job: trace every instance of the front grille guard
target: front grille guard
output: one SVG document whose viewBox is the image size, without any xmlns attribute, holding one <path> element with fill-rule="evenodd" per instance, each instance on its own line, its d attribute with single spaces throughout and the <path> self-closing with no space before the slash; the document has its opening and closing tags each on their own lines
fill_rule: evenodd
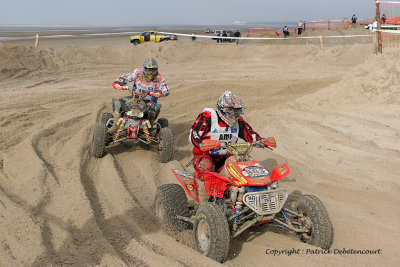
<svg viewBox="0 0 400 267">
<path fill-rule="evenodd" d="M 257 214 L 262 216 L 267 215 L 275 214 L 279 212 L 282 208 L 288 196 L 287 190 L 283 189 L 273 189 L 275 190 L 256 192 L 252 192 L 246 193 L 243 197 L 243 203 Z"/>
</svg>

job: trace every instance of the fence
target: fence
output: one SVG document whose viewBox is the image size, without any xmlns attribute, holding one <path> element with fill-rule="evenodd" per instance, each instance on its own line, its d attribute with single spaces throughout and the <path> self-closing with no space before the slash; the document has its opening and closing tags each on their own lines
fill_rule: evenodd
<svg viewBox="0 0 400 267">
<path fill-rule="evenodd" d="M 344 30 L 349 29 L 353 26 L 349 19 L 342 19 L 340 20 L 329 20 L 311 21 L 303 22 L 303 31 L 308 31 L 329 30 Z M 282 35 L 282 29 L 258 28 L 250 28 L 248 35 L 249 37 L 253 36 L 262 35 L 277 36 Z M 363 27 L 367 26 L 367 25 L 372 23 L 372 19 L 358 19 L 356 24 L 356 28 Z M 286 25 L 289 27 L 289 31 L 296 33 L 297 31 L 297 25 Z"/>
<path fill-rule="evenodd" d="M 378 22 L 377 31 L 377 51 L 382 53 L 382 48 L 391 47 L 400 47 L 400 2 L 392 1 L 376 1 L 376 21 Z"/>
</svg>

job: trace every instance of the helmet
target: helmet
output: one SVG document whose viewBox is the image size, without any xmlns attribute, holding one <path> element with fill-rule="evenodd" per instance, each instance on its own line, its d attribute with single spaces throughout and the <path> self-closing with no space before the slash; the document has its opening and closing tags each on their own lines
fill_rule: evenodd
<svg viewBox="0 0 400 267">
<path fill-rule="evenodd" d="M 158 65 L 157 61 L 153 58 L 148 58 L 144 61 L 143 68 L 143 73 L 146 79 L 147 79 L 150 81 L 154 79 L 158 74 Z"/>
<path fill-rule="evenodd" d="M 240 97 L 230 91 L 226 91 L 218 98 L 217 105 L 217 112 L 221 119 L 227 124 L 231 127 L 233 127 L 236 123 L 240 115 L 243 114 L 243 108 L 246 108 L 245 107 L 242 102 Z"/>
</svg>

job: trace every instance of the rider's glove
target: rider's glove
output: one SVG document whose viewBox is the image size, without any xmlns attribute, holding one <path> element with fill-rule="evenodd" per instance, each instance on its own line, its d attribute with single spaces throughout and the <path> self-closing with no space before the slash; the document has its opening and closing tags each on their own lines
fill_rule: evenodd
<svg viewBox="0 0 400 267">
<path fill-rule="evenodd" d="M 263 142 L 261 143 L 267 148 L 271 150 L 273 149 L 271 148 L 276 148 L 277 146 L 276 147 L 276 142 L 274 137 L 266 137 L 268 138 L 263 138 L 259 140 Z"/>
<path fill-rule="evenodd" d="M 119 83 L 115 82 L 112 84 L 112 85 L 114 89 L 121 90 L 127 90 L 127 88 L 123 86 L 122 87 Z"/>
<path fill-rule="evenodd" d="M 161 97 L 163 95 L 161 91 L 153 91 L 155 92 L 150 92 L 150 95 L 157 98 Z"/>
<path fill-rule="evenodd" d="M 258 140 L 253 142 L 254 147 L 262 148 L 267 147 L 263 144 L 262 140 L 264 139 L 260 139 Z"/>
</svg>

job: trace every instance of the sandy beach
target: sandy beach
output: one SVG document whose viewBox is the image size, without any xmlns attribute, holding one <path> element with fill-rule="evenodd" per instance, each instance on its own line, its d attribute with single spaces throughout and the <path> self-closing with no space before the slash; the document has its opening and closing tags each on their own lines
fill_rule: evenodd
<svg viewBox="0 0 400 267">
<path fill-rule="evenodd" d="M 400 86 L 400 54 L 398 49 L 385 49 L 383 54 L 374 55 L 372 38 L 327 39 L 324 51 L 320 49 L 319 39 L 306 40 L 244 41 L 238 46 L 233 43 L 217 43 L 212 40 L 192 42 L 187 38 L 159 43 L 147 43 L 136 46 L 129 44 L 129 36 L 58 39 L 40 40 L 39 48 L 33 48 L 34 40 L 0 42 L 0 266 L 216 266 L 220 264 L 195 251 L 192 229 L 176 234 L 162 231 L 155 219 L 151 208 L 157 187 L 166 183 L 178 183 L 169 169 L 182 169 L 192 158 L 188 136 L 190 128 L 196 117 L 205 107 L 215 107 L 218 96 L 227 89 L 237 93 L 247 107 L 244 116 L 254 130 L 264 136 L 275 136 L 277 144 L 275 151 L 255 150 L 253 156 L 268 169 L 285 161 L 292 173 L 279 184 L 290 192 L 297 190 L 318 196 L 326 206 L 334 227 L 334 240 L 330 254 L 312 253 L 316 248 L 301 242 L 294 234 L 278 231 L 265 225 L 251 228 L 232 241 L 225 266 L 398 266 L 398 245 L 400 238 L 398 205 L 400 201 Z M 126 92 L 114 90 L 111 85 L 114 80 L 140 66 L 147 57 L 156 57 L 172 93 L 158 102 L 163 105 L 160 116 L 167 118 L 174 135 L 175 147 L 173 159 L 168 163 L 160 163 L 155 153 L 140 145 L 123 144 L 108 149 L 105 157 L 96 160 L 90 152 L 94 124 L 104 112 L 111 112 L 111 99 L 126 96 Z M 303 36 L 367 34 L 362 28 L 353 31 L 307 32 Z M 283 250 L 298 249 L 305 253 L 275 256 L 265 252 L 269 249 Z M 351 250 L 380 251 L 375 254 L 353 254 Z"/>
</svg>

